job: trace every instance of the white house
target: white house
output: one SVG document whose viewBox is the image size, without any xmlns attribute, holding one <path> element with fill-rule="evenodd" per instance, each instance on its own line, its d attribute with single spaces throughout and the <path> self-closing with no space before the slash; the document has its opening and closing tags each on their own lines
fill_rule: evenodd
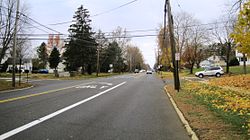
<svg viewBox="0 0 250 140">
<path fill-rule="evenodd" d="M 236 52 L 236 57 L 238 60 L 241 66 L 242 64 L 243 66 L 243 54 L 238 52 L 238 50 L 236 50 L 235 54 Z M 246 56 L 247 58 L 246 57 L 247 61 L 246 59 L 246 65 L 250 65 L 250 58 Z"/>
<path fill-rule="evenodd" d="M 219 56 L 213 55 L 211 56 L 205 60 L 203 61 L 201 61 L 200 65 L 201 67 L 216 66 L 225 66 L 226 64 L 226 62 Z"/>
<path fill-rule="evenodd" d="M 29 70 L 30 73 L 32 70 L 32 60 L 30 59 L 23 59 L 22 62 L 21 67 L 20 65 L 17 61 L 16 67 L 17 69 L 22 71 L 23 73 L 25 70 Z M 7 71 L 6 69 L 7 72 L 12 70 L 13 69 L 12 60 L 11 62 L 8 66 Z"/>
</svg>

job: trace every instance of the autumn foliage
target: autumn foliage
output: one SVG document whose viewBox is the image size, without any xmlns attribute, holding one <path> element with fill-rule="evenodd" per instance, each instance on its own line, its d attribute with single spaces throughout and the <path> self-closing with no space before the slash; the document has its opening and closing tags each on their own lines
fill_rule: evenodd
<svg viewBox="0 0 250 140">
<path fill-rule="evenodd" d="M 222 77 L 224 78 L 214 79 L 210 80 L 209 84 L 216 86 L 214 85 L 221 86 L 225 86 L 231 88 L 239 88 L 245 90 L 250 90 L 250 75 L 236 75 L 238 76 Z"/>
<path fill-rule="evenodd" d="M 203 104 L 207 105 L 210 109 L 215 111 L 220 116 L 225 120 L 241 129 L 244 134 L 250 135 L 250 94 L 246 92 L 240 92 L 220 87 L 218 85 L 222 84 L 226 85 L 226 83 L 230 83 L 230 81 L 226 79 L 219 82 L 214 86 L 208 84 L 193 82 L 186 83 L 183 85 L 183 89 L 186 90 L 187 95 L 188 94 L 192 94 L 200 100 Z M 235 84 L 238 82 L 235 82 L 239 79 L 236 80 L 232 80 L 232 85 L 237 86 L 241 86 L 245 88 L 246 88 L 245 85 L 241 85 Z M 242 78 L 246 78 L 244 77 L 239 77 Z"/>
</svg>

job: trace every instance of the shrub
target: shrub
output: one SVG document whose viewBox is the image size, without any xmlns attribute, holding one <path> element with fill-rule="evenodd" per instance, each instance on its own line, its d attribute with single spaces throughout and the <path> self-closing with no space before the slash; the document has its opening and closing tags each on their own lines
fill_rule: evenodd
<svg viewBox="0 0 250 140">
<path fill-rule="evenodd" d="M 240 64 L 237 58 L 236 57 L 232 58 L 229 62 L 229 66 L 239 66 Z"/>
</svg>

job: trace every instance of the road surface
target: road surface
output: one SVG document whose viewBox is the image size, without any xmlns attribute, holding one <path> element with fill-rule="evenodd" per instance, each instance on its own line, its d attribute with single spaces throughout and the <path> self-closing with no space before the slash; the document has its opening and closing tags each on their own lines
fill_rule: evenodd
<svg viewBox="0 0 250 140">
<path fill-rule="evenodd" d="M 33 81 L 35 87 L 25 90 L 13 92 L 0 93 L 0 139 L 45 140 L 65 140 L 69 139 L 90 140 L 180 140 L 186 140 L 190 139 L 166 95 L 163 89 L 163 82 L 154 75 L 149 75 L 142 73 L 140 74 L 134 74 L 103 78 L 84 80 L 67 81 L 59 80 L 51 80 Z"/>
</svg>

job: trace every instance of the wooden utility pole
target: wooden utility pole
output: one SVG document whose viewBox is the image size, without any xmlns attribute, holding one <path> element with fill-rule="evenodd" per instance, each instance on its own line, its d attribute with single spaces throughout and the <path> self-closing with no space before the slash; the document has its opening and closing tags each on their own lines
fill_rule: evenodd
<svg viewBox="0 0 250 140">
<path fill-rule="evenodd" d="M 96 74 L 97 78 L 99 74 L 99 68 L 100 62 L 99 64 L 100 51 L 98 45 L 97 48 L 97 61 L 96 70 Z"/>
<path fill-rule="evenodd" d="M 179 57 L 177 57 L 178 55 L 178 53 L 176 53 L 175 42 L 173 30 L 174 30 L 173 25 L 173 18 L 171 12 L 170 0 L 166 0 L 165 2 L 164 15 L 165 17 L 164 18 L 166 19 L 166 13 L 168 13 L 168 27 L 170 40 L 171 50 L 172 61 L 174 72 L 173 71 L 174 78 L 174 82 L 175 88 L 178 92 L 180 88 L 179 74 L 178 67 L 178 61 Z M 164 23 L 166 23 L 165 20 Z M 164 29 L 166 28 L 165 26 Z M 165 33 L 165 30 L 164 31 Z"/>
<path fill-rule="evenodd" d="M 19 8 L 19 0 L 17 0 L 16 14 L 15 21 L 14 35 L 14 39 L 13 54 L 13 59 L 12 74 L 12 87 L 15 87 L 15 78 L 16 64 L 16 53 L 17 39 L 17 28 L 18 22 Z"/>
</svg>

